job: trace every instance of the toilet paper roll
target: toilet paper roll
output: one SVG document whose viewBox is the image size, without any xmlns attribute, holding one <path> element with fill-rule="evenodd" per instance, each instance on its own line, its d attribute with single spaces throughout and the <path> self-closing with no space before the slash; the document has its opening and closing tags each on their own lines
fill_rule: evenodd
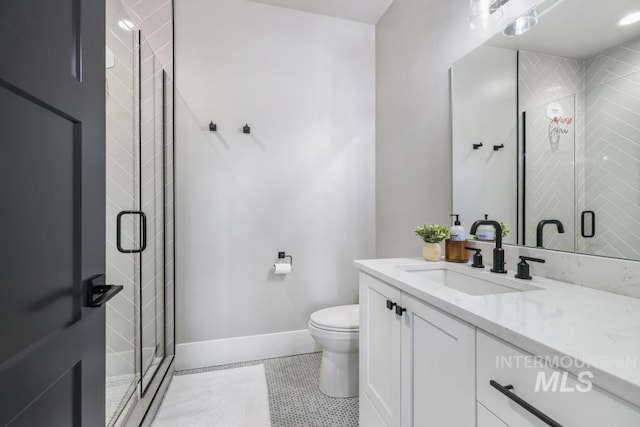
<svg viewBox="0 0 640 427">
<path fill-rule="evenodd" d="M 273 267 L 273 271 L 275 275 L 283 275 L 291 273 L 292 266 L 288 263 L 275 263 Z"/>
</svg>

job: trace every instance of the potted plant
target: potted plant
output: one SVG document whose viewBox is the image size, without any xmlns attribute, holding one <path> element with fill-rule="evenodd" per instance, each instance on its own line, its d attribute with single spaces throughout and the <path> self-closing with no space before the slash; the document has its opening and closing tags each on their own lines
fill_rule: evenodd
<svg viewBox="0 0 640 427">
<path fill-rule="evenodd" d="M 426 225 L 418 226 L 414 229 L 415 234 L 422 238 L 424 242 L 423 249 L 423 256 L 426 261 L 439 261 L 441 256 L 441 249 L 440 242 L 450 237 L 450 232 L 449 228 L 441 225 L 434 224 L 432 225 Z"/>
<path fill-rule="evenodd" d="M 507 237 L 512 230 L 512 229 L 507 226 L 508 225 L 501 221 L 500 222 L 501 227 L 502 231 L 502 235 L 501 236 L 503 239 Z"/>
</svg>

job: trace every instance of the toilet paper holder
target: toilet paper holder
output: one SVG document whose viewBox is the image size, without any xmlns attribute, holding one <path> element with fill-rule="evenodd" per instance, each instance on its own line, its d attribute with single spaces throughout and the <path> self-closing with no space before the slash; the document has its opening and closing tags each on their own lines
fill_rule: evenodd
<svg viewBox="0 0 640 427">
<path fill-rule="evenodd" d="M 279 252 L 278 253 L 278 259 L 282 259 L 289 258 L 291 266 L 292 266 L 293 262 L 293 257 L 290 255 L 288 255 L 283 251 Z"/>
</svg>

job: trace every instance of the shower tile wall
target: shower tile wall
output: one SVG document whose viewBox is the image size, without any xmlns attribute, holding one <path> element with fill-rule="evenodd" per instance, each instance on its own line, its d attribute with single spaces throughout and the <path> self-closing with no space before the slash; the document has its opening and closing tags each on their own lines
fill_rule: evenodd
<svg viewBox="0 0 640 427">
<path fill-rule="evenodd" d="M 574 146 L 583 147 L 584 131 L 579 126 L 575 126 L 575 141 L 566 135 L 560 139 L 560 148 L 556 151 L 552 151 L 548 137 L 550 119 L 541 120 L 535 122 L 536 128 L 528 129 L 526 175 L 532 179 L 527 179 L 525 207 L 526 221 L 524 225 L 525 240 L 528 247 L 536 244 L 536 225 L 542 219 L 561 219 L 567 232 L 562 234 L 547 226 L 544 237 L 545 247 L 560 250 L 573 251 L 575 245 L 573 232 L 575 207 L 574 192 L 575 175 L 582 172 L 574 169 Z M 563 99 L 575 94 L 575 112 L 574 123 L 582 123 L 583 110 L 584 69 L 583 62 L 574 60 L 524 51 L 519 51 L 519 114 L 537 107 L 543 108 L 551 102 Z"/>
<path fill-rule="evenodd" d="M 586 120 L 585 183 L 584 196 L 586 209 L 594 210 L 597 218 L 596 236 L 592 239 L 579 239 L 579 251 L 587 253 L 640 260 L 640 38 L 589 59 L 586 63 Z"/>
<path fill-rule="evenodd" d="M 134 33 L 123 29 L 117 23 L 127 15 L 119 1 L 108 1 L 106 12 L 107 20 L 106 45 L 115 54 L 115 67 L 106 70 L 107 109 L 106 126 L 106 165 L 107 175 L 106 192 L 107 196 L 106 205 L 107 210 L 106 227 L 106 275 L 108 283 L 123 285 L 125 289 L 106 306 L 107 325 L 106 338 L 107 353 L 106 360 L 107 377 L 127 375 L 133 376 L 135 372 L 135 353 L 136 296 L 135 287 L 137 272 L 131 255 L 118 252 L 116 245 L 116 216 L 121 210 L 134 209 L 136 205 L 138 183 L 137 168 L 137 150 L 135 91 Z M 123 231 L 123 246 L 132 247 L 137 240 L 132 227 L 126 227 Z"/>
<path fill-rule="evenodd" d="M 123 0 L 125 7 L 130 18 L 133 22 L 147 37 L 149 43 L 160 63 L 171 77 L 173 77 L 173 4 L 172 0 Z"/>
</svg>

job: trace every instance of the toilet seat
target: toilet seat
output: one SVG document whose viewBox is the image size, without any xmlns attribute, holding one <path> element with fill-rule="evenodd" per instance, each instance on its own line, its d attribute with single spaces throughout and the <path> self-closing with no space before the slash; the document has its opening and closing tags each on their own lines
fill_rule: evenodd
<svg viewBox="0 0 640 427">
<path fill-rule="evenodd" d="M 321 330 L 336 332 L 357 332 L 359 329 L 359 304 L 354 304 L 352 305 L 347 305 L 331 307 L 319 310 L 311 314 L 309 322 L 309 325 Z"/>
<path fill-rule="evenodd" d="M 348 329 L 338 328 L 332 328 L 320 325 L 318 325 L 311 321 L 309 321 L 307 326 L 320 330 L 328 332 L 343 333 L 356 333 L 360 330 L 357 328 Z"/>
</svg>

